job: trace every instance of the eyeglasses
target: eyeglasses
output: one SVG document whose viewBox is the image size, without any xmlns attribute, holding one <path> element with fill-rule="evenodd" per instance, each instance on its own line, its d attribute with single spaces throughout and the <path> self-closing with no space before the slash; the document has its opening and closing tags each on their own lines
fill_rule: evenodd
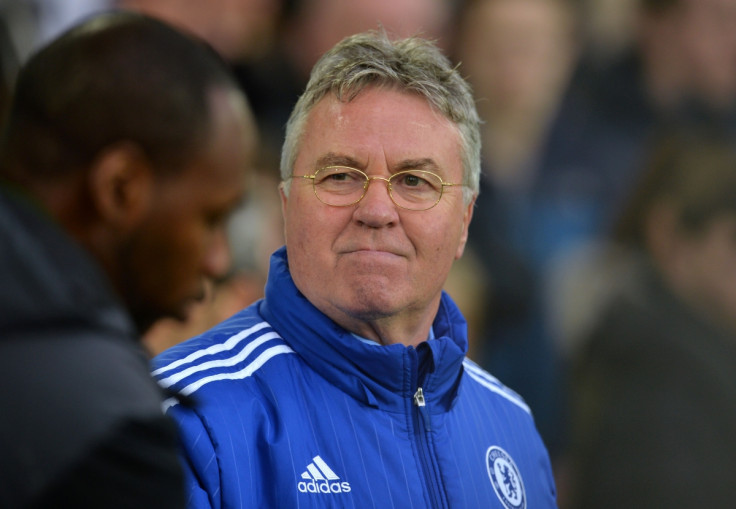
<svg viewBox="0 0 736 509">
<path fill-rule="evenodd" d="M 444 182 L 441 177 L 431 172 L 423 170 L 410 170 L 398 172 L 387 178 L 375 176 L 371 178 L 361 170 L 343 166 L 328 166 L 320 169 L 312 175 L 291 176 L 291 178 L 311 179 L 315 196 L 324 204 L 337 207 L 346 207 L 356 204 L 362 200 L 366 193 L 370 182 L 374 180 L 383 180 L 386 184 L 389 195 L 394 204 L 401 208 L 416 211 L 423 211 L 432 208 L 440 201 L 445 187 L 456 186 L 462 186 L 462 184 Z"/>
</svg>

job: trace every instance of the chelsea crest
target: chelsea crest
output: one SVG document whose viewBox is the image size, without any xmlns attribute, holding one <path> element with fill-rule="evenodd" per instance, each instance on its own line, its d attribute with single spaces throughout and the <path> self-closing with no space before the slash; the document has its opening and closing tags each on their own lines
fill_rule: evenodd
<svg viewBox="0 0 736 509">
<path fill-rule="evenodd" d="M 497 446 L 490 446 L 486 453 L 486 463 L 488 474 L 496 494 L 507 509 L 526 509 L 526 496 L 523 481 L 520 473 L 514 461 L 505 450 Z"/>
</svg>

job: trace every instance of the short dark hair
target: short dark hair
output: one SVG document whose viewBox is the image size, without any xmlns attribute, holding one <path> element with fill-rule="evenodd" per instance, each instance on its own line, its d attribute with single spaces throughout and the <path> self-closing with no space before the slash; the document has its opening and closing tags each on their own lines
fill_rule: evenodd
<svg viewBox="0 0 736 509">
<path fill-rule="evenodd" d="M 226 63 L 204 42 L 145 14 L 115 10 L 93 16 L 75 26 L 33 55 L 19 72 L 14 90 L 14 96 L 0 147 L 0 170 L 7 178 L 20 172 L 26 177 L 52 177 L 75 171 L 88 166 L 103 148 L 117 142 L 128 141 L 136 143 L 159 169 L 174 170 L 201 149 L 209 133 L 209 93 L 214 87 L 238 88 Z"/>
<path fill-rule="evenodd" d="M 636 248 L 645 248 L 645 218 L 655 203 L 665 199 L 677 206 L 677 222 L 682 231 L 694 233 L 704 231 L 712 220 L 723 215 L 736 213 L 736 140 L 727 128 L 718 122 L 699 122 L 667 124 L 661 127 L 651 139 L 649 149 L 640 178 L 615 225 L 613 237 L 619 244 Z"/>
</svg>

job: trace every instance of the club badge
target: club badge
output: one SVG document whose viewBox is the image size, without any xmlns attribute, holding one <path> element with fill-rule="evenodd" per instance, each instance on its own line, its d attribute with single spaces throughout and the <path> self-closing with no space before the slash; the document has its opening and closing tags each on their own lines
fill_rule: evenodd
<svg viewBox="0 0 736 509">
<path fill-rule="evenodd" d="M 520 473 L 515 463 L 508 453 L 503 449 L 497 446 L 492 446 L 487 450 L 486 457 L 486 463 L 488 474 L 496 494 L 507 509 L 526 509 L 526 496 L 523 481 Z"/>
</svg>

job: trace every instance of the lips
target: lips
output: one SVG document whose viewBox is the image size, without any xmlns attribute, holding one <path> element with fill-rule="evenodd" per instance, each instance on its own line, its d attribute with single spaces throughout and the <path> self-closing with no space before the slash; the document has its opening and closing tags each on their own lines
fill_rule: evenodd
<svg viewBox="0 0 736 509">
<path fill-rule="evenodd" d="M 397 257 L 402 257 L 398 254 L 390 251 L 385 250 L 367 249 L 362 249 L 360 250 L 352 251 L 351 254 L 363 255 L 368 256 L 376 256 Z"/>
<path fill-rule="evenodd" d="M 342 251 L 341 254 L 351 254 L 365 256 L 375 256 L 398 257 L 406 257 L 399 250 L 388 248 L 364 248 L 360 248 L 350 249 Z"/>
</svg>

